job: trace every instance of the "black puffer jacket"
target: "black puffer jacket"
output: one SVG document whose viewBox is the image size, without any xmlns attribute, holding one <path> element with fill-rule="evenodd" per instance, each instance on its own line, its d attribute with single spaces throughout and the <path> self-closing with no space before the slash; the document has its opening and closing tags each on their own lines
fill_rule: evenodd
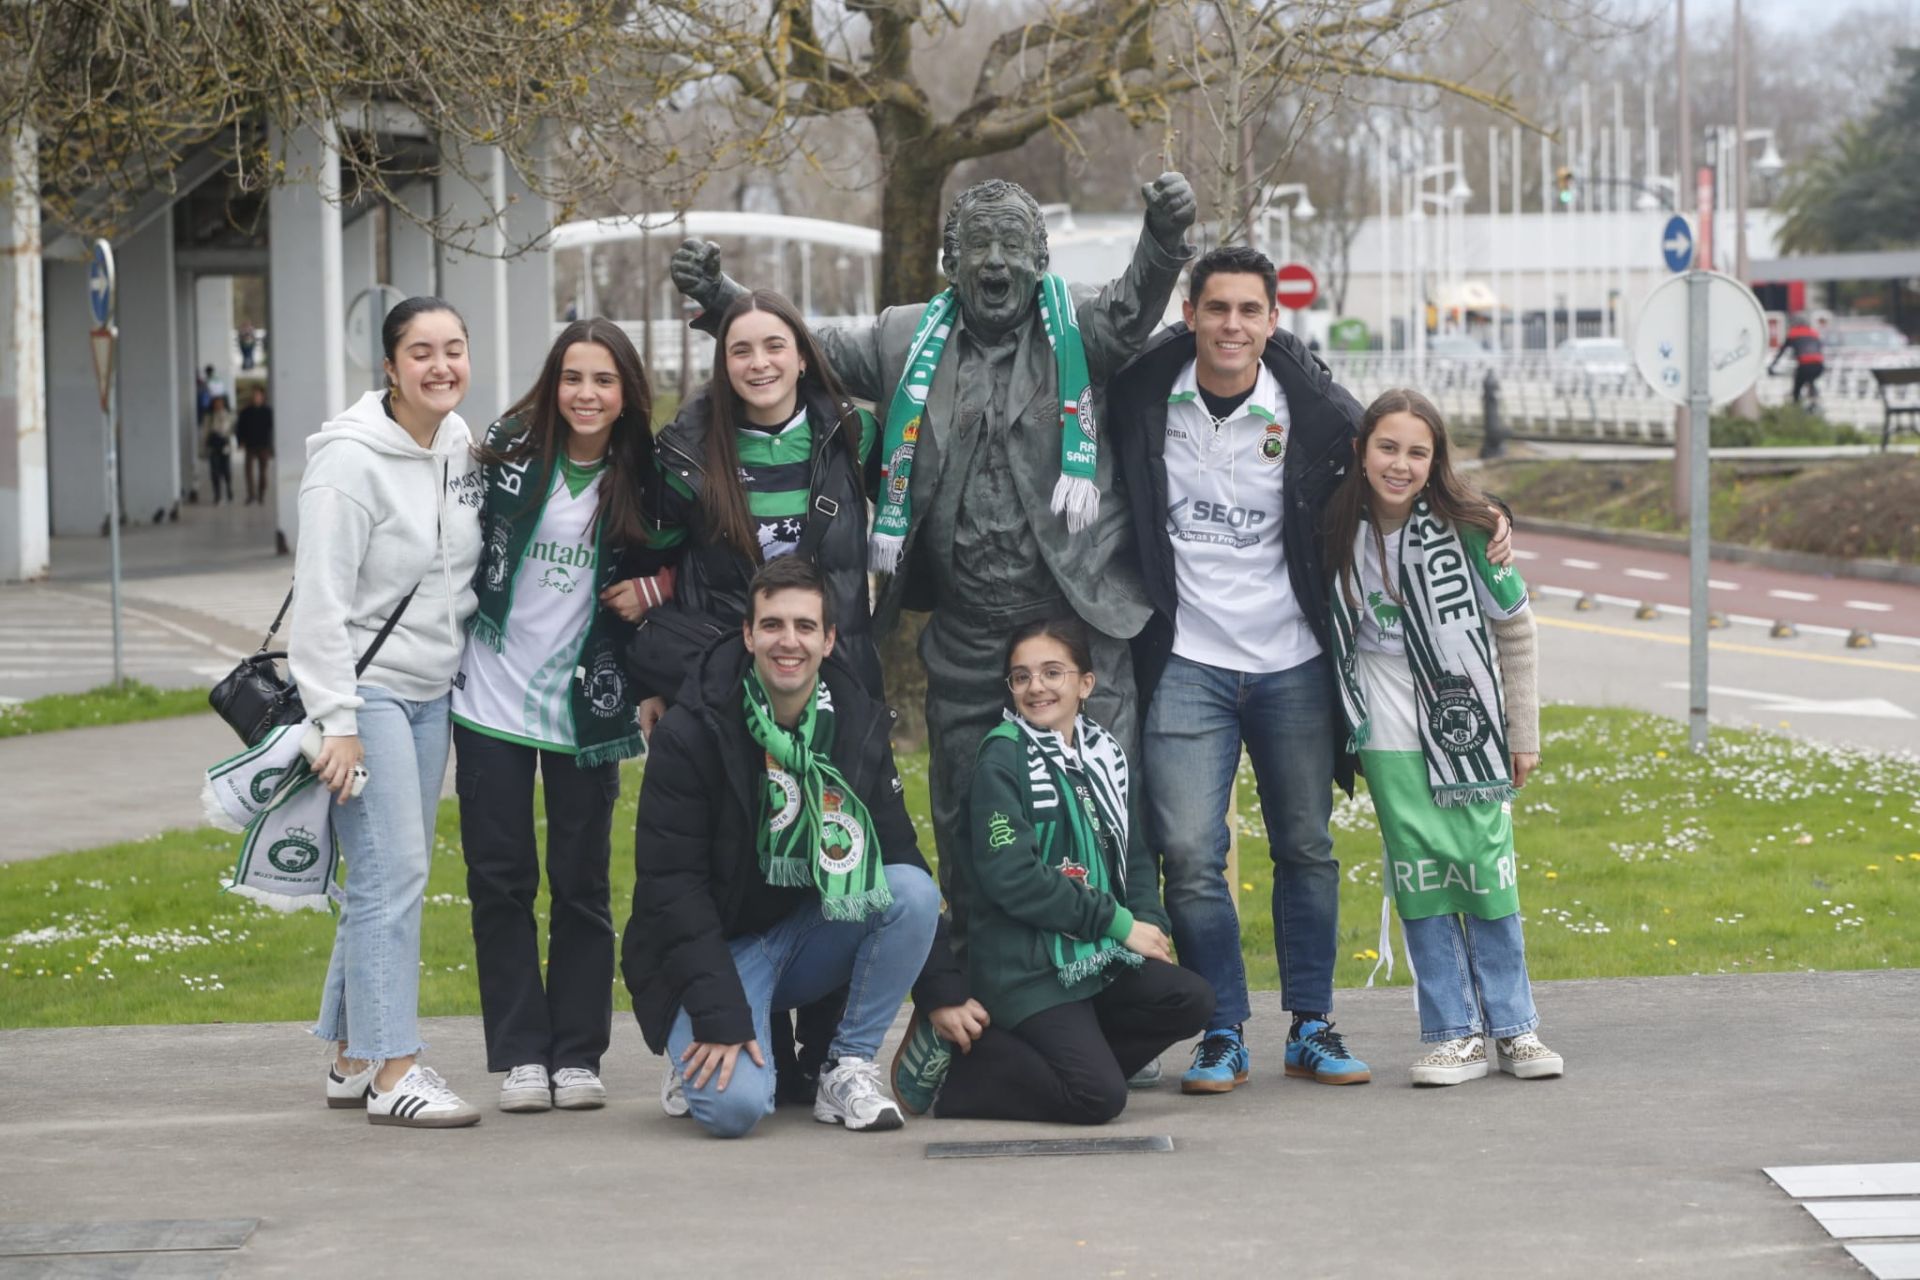
<svg viewBox="0 0 1920 1280">
<path fill-rule="evenodd" d="M 768 886 L 758 864 L 755 833 L 765 781 L 764 750 L 749 736 L 742 708 L 742 684 L 749 659 L 737 635 L 709 649 L 652 736 L 636 821 L 636 878 L 632 912 L 623 934 L 622 969 L 646 1043 L 662 1053 L 676 1012 L 684 1005 L 699 1041 L 734 1045 L 755 1038 L 751 1013 L 727 944 L 734 938 L 764 931 L 807 903 L 816 890 Z M 821 668 L 836 707 L 835 766 L 869 808 L 883 863 L 925 868 L 890 747 L 891 713 L 867 693 L 836 655 Z M 954 961 L 943 919 L 913 994 L 928 1009 L 961 1003 L 967 995 L 966 979 Z"/>
<path fill-rule="evenodd" d="M 1278 330 L 1266 343 L 1262 359 L 1285 395 L 1292 428 L 1283 466 L 1283 546 L 1293 593 L 1322 649 L 1330 652 L 1330 611 L 1323 523 L 1325 503 L 1346 475 L 1363 409 L 1334 379 L 1329 369 L 1292 334 Z M 1173 545 L 1167 522 L 1169 488 L 1165 458 L 1167 399 L 1183 368 L 1195 358 L 1196 338 L 1184 324 L 1171 326 L 1116 375 L 1109 394 L 1120 465 L 1132 507 L 1143 578 L 1155 614 L 1133 645 L 1137 680 L 1144 708 L 1170 656 L 1179 604 Z M 1351 793 L 1355 761 L 1345 751 L 1345 729 L 1336 723 L 1336 781 Z"/>
<path fill-rule="evenodd" d="M 838 632 L 837 651 L 859 676 L 870 694 L 882 698 L 881 670 L 873 635 L 867 571 L 868 496 L 878 484 L 878 449 L 865 467 L 857 466 L 841 434 L 846 432 L 857 447 L 862 425 L 855 405 L 816 397 L 805 402 L 814 437 L 807 520 L 831 519 L 816 558 L 828 581 Z M 679 497 L 658 476 L 646 499 L 650 518 L 657 524 L 684 524 L 687 535 L 674 598 L 684 609 L 712 616 L 731 629 L 739 626 L 747 613 L 747 589 L 758 563 L 738 548 L 716 538 L 704 518 L 675 519 L 668 513 Z M 692 397 L 655 441 L 659 467 L 670 470 L 699 499 L 707 479 L 706 436 L 710 414 L 708 393 L 704 390 Z M 678 672 L 653 691 L 672 698 L 678 688 Z"/>
</svg>

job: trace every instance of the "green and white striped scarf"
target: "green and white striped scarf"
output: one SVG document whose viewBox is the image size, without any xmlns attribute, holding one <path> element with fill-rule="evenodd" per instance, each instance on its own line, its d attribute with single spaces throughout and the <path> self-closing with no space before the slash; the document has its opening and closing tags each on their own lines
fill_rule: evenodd
<svg viewBox="0 0 1920 1280">
<path fill-rule="evenodd" d="M 792 887 L 814 885 L 820 893 L 822 914 L 831 921 L 857 921 L 892 904 L 869 811 L 831 761 L 830 752 L 834 740 L 835 716 L 827 683 L 820 679 L 798 725 L 791 730 L 778 723 L 759 675 L 750 667 L 745 675 L 743 699 L 748 732 L 766 752 L 766 780 L 755 840 L 761 869 L 769 885 Z"/>
<path fill-rule="evenodd" d="M 1403 602 L 1406 653 L 1416 688 L 1415 718 L 1434 804 L 1444 807 L 1506 801 L 1513 795 L 1495 651 L 1476 596 L 1473 554 L 1455 530 L 1434 514 L 1422 492 L 1401 532 L 1398 585 Z M 1357 752 L 1367 747 L 1370 727 L 1366 698 L 1356 671 L 1358 619 L 1341 582 L 1332 586 L 1332 636 L 1343 708 L 1352 731 L 1347 749 Z"/>
<path fill-rule="evenodd" d="M 1085 716 L 1076 716 L 1074 734 L 1077 751 L 1057 732 L 1036 727 L 1009 710 L 1002 723 L 989 732 L 986 742 L 1000 737 L 1024 745 L 1027 808 L 1045 864 L 1090 890 L 1125 898 L 1125 857 L 1129 836 L 1128 765 L 1124 751 L 1113 736 Z M 1050 931 L 1043 940 L 1062 986 L 1071 987 L 1115 963 L 1137 968 L 1144 959 L 1110 938 L 1085 939 Z"/>
<path fill-rule="evenodd" d="M 889 403 L 882 440 L 882 482 L 879 505 L 870 539 L 870 568 L 883 574 L 896 572 L 910 523 L 910 484 L 913 455 L 924 424 L 925 405 L 959 307 L 955 291 L 951 287 L 929 301 L 909 347 L 905 368 Z M 1098 452 L 1088 362 L 1069 285 L 1062 276 L 1047 274 L 1038 283 L 1038 307 L 1054 357 L 1062 420 L 1061 473 L 1050 502 L 1052 511 L 1065 517 L 1070 531 L 1077 533 L 1092 525 L 1098 514 L 1099 495 L 1095 479 Z"/>
</svg>

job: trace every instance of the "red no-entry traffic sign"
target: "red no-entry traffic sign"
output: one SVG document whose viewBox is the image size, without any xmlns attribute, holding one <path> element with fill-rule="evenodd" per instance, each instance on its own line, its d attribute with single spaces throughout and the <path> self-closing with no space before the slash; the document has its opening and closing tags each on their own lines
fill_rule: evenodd
<svg viewBox="0 0 1920 1280">
<path fill-rule="evenodd" d="M 1279 268 L 1277 275 L 1277 300 L 1280 306 L 1293 310 L 1302 310 L 1310 306 L 1317 296 L 1317 280 L 1309 268 L 1299 263 L 1290 263 Z"/>
</svg>

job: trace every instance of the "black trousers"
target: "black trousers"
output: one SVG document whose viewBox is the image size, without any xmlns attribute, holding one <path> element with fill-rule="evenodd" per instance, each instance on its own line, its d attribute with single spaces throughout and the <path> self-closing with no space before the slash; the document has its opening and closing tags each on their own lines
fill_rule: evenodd
<svg viewBox="0 0 1920 1280">
<path fill-rule="evenodd" d="M 210 452 L 208 457 L 213 503 L 219 503 L 223 491 L 227 501 L 233 501 L 233 489 L 231 475 L 230 454 L 223 452 Z"/>
<path fill-rule="evenodd" d="M 1792 400 L 1797 404 L 1801 402 L 1803 392 L 1811 391 L 1814 396 L 1818 396 L 1816 384 L 1824 371 L 1824 363 L 1799 363 L 1795 365 L 1792 389 Z"/>
<path fill-rule="evenodd" d="M 967 1054 L 956 1051 L 935 1108 L 938 1117 L 1025 1120 L 1051 1123 L 1102 1124 L 1118 1116 L 1126 1106 L 1129 1078 L 1175 1042 L 1203 1032 L 1214 1009 L 1211 985 L 1189 970 L 1148 958 L 1138 969 L 1128 969 L 1096 996 L 1040 1011 L 1010 1029 L 991 1024 Z"/>
<path fill-rule="evenodd" d="M 618 764 L 580 768 L 573 757 L 508 742 L 455 725 L 456 779 L 489 1071 L 500 1072 L 528 1063 L 552 1068 L 583 1067 L 597 1072 L 610 1038 L 615 939 L 609 900 L 610 823 L 619 791 Z M 534 824 L 533 793 L 536 764 L 543 785 L 547 828 L 546 870 L 550 901 L 548 964 L 543 983 L 534 906 L 540 883 L 540 860 Z"/>
</svg>

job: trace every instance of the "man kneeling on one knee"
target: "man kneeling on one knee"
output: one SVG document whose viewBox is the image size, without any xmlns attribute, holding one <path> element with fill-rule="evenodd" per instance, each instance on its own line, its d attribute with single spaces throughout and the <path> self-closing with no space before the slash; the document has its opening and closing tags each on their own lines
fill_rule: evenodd
<svg viewBox="0 0 1920 1280">
<path fill-rule="evenodd" d="M 819 570 L 800 557 L 784 557 L 762 568 L 752 581 L 743 641 L 726 640 L 705 652 L 677 702 L 653 730 L 637 816 L 635 901 L 623 942 L 623 972 L 648 1047 L 669 1055 L 668 1097 L 683 1091 L 686 1111 L 717 1137 L 742 1137 L 775 1108 L 775 1076 L 766 1052 L 772 1011 L 793 1009 L 848 986 L 847 1006 L 819 1081 L 814 1118 L 854 1129 L 898 1129 L 903 1114 L 884 1090 L 875 1055 L 910 986 L 928 1008 L 959 1002 L 966 985 L 942 936 L 938 893 L 921 856 L 891 752 L 889 712 L 864 692 L 854 672 L 831 660 L 835 622 Z"/>
</svg>

